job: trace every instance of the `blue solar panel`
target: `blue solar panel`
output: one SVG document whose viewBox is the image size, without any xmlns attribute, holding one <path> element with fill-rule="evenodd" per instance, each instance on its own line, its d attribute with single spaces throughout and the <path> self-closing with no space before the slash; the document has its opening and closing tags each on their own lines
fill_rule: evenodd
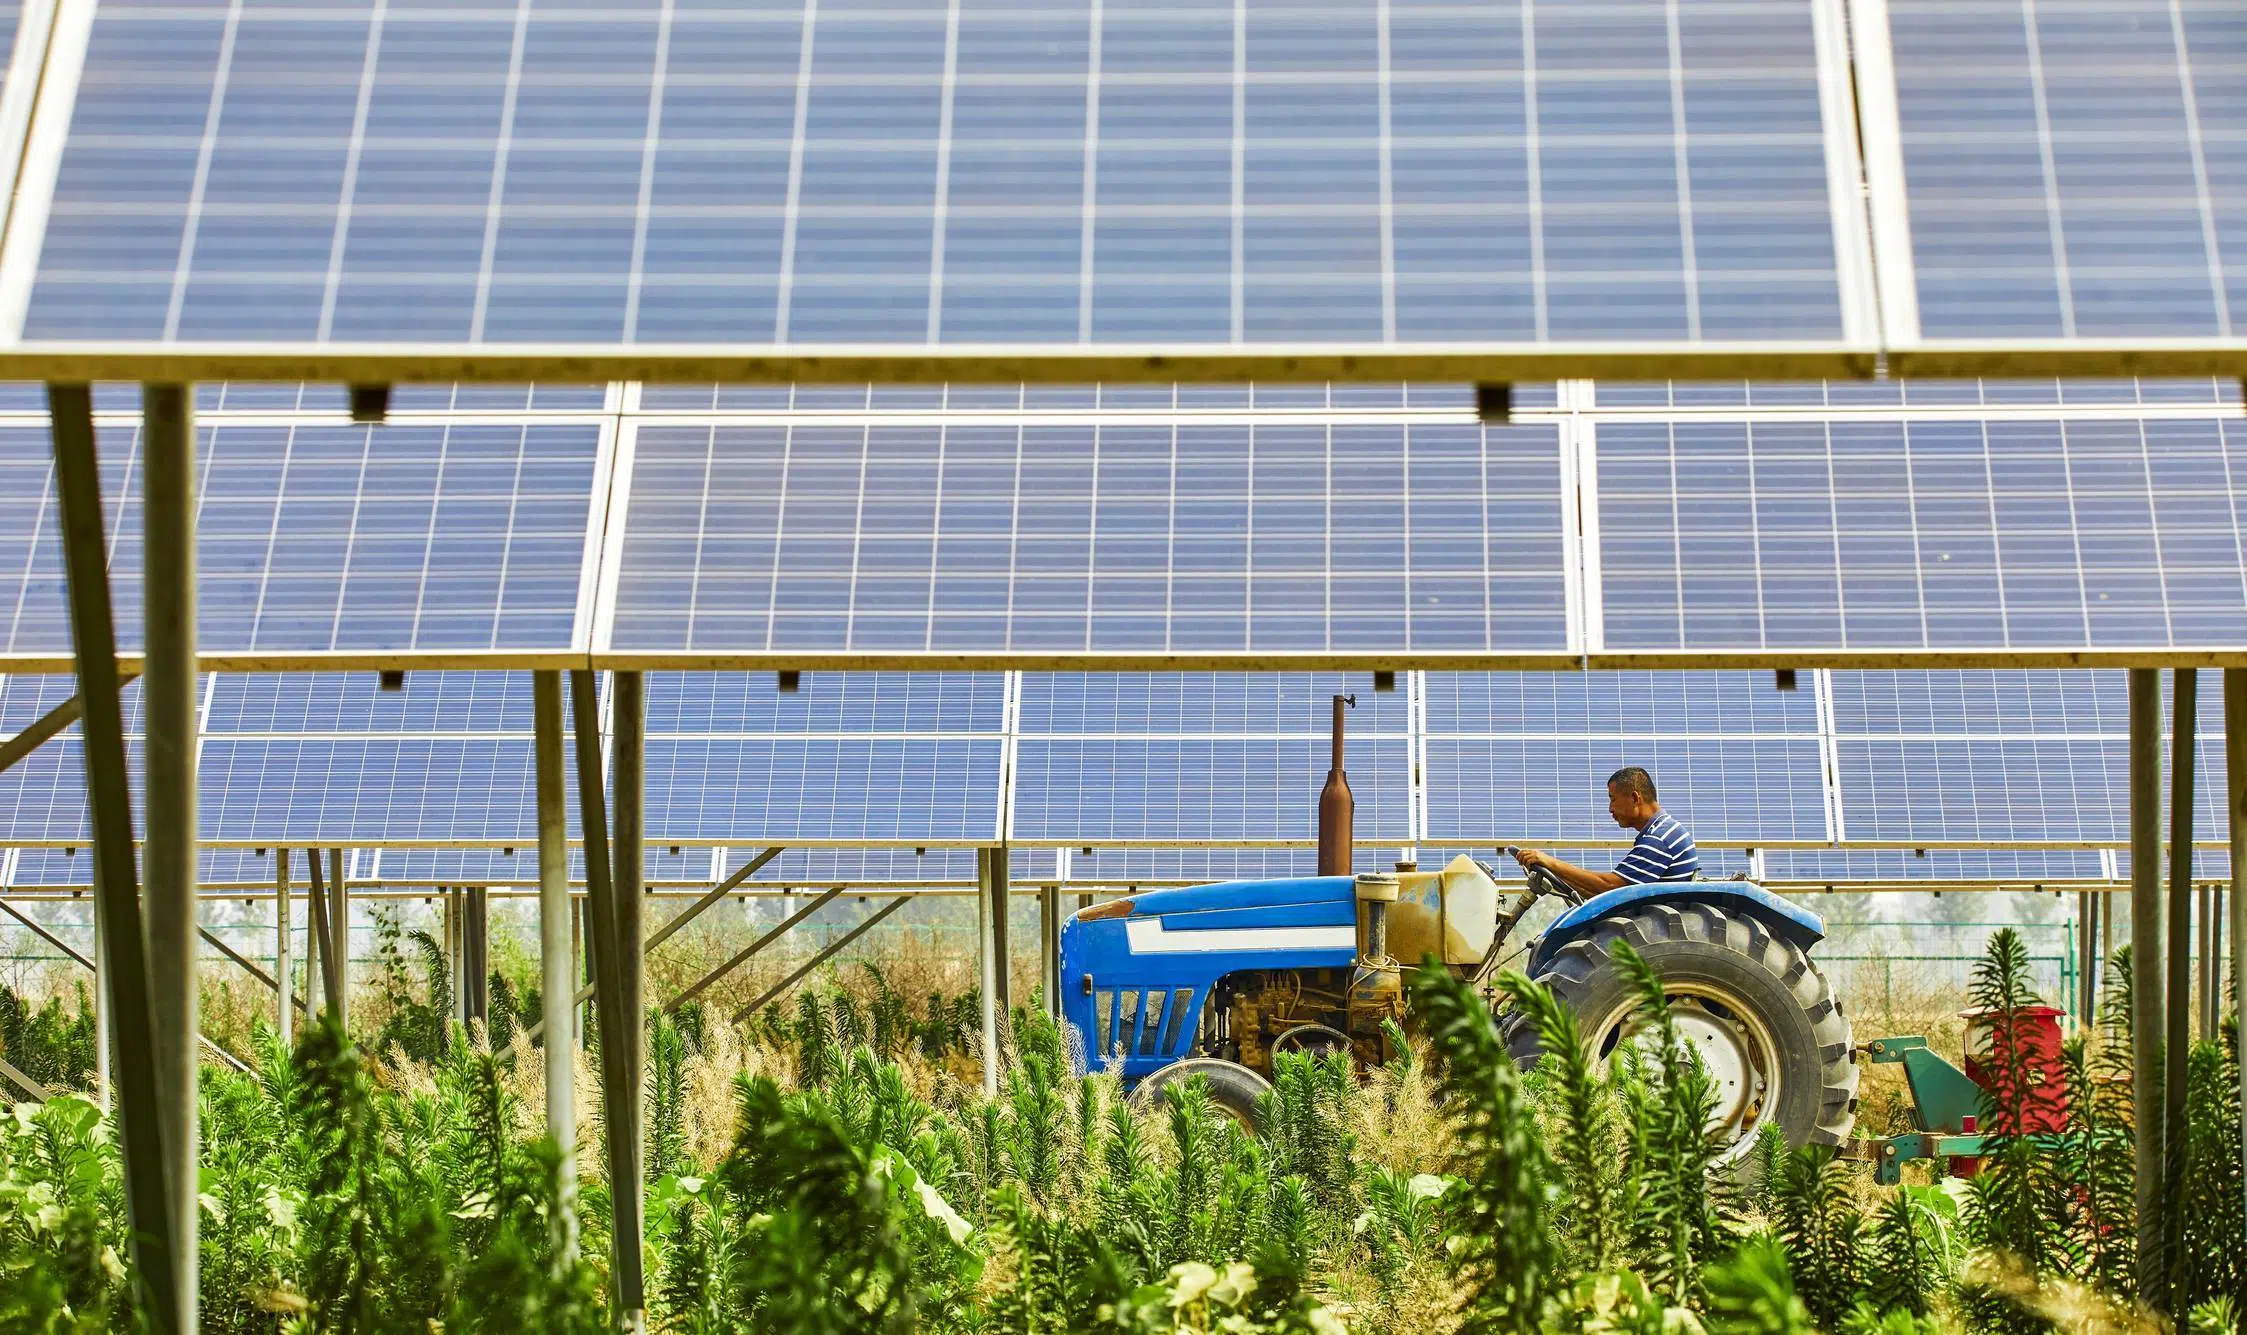
<svg viewBox="0 0 2247 1335">
<path fill-rule="evenodd" d="M 2031 883 L 2061 880 L 2102 880 L 2107 875 L 2099 852 L 2036 850 L 1855 849 L 1851 850 L 1774 850 L 1763 855 L 1767 876 L 1772 880 L 1886 882 L 2000 880 Z"/>
<path fill-rule="evenodd" d="M 1431 738 L 1426 742 L 1430 840 L 1614 839 L 1625 845 L 1634 835 L 1615 826 L 1607 813 L 1606 776 L 1626 765 L 1643 766 L 1654 776 L 1663 806 L 1702 841 L 1825 840 L 1827 836 L 1820 745 L 1816 738 L 1717 739 L 1661 737 L 1560 739 L 1521 737 Z"/>
<path fill-rule="evenodd" d="M 1316 835 L 1316 801 L 1330 758 L 1325 738 L 1075 739 L 1025 737 L 1018 742 L 1013 835 L 1025 839 L 1213 840 L 1310 839 Z M 1352 742 L 1346 761 L 1356 804 L 1355 837 L 1411 844 L 1408 753 L 1404 740 L 1364 739 Z"/>
<path fill-rule="evenodd" d="M 780 693 L 773 674 L 654 673 L 647 676 L 647 728 L 651 735 L 693 734 L 778 735 L 813 733 L 978 733 L 996 735 L 1004 728 L 1006 677 L 1002 673 L 806 673 L 796 692 Z"/>
<path fill-rule="evenodd" d="M 647 828 L 651 843 L 667 838 L 786 843 L 795 840 L 997 839 L 999 833 L 1001 746 L 997 740 L 941 740 L 917 738 L 779 738 L 763 739 L 649 740 L 647 751 Z"/>
<path fill-rule="evenodd" d="M 1843 324 L 1809 0 L 1742 0 L 1724 5 L 1343 3 L 1138 9 L 1113 5 L 891 5 L 338 9 L 291 3 L 194 9 L 112 0 L 99 9 L 27 330 L 30 337 L 791 343 L 1372 341 L 1840 338 Z"/>
<path fill-rule="evenodd" d="M 770 650 L 934 650 L 1565 649 L 1557 435 L 1547 426 L 1109 426 L 646 426 L 639 429 L 612 644 L 615 649 Z"/>
<path fill-rule="evenodd" d="M 1594 396 L 1597 409 L 1677 409 L 1698 410 L 1823 407 L 1845 409 L 1877 407 L 1948 408 L 1992 408 L 2106 406 L 2182 407 L 2239 404 L 2242 394 L 2237 379 L 2073 378 L 2024 380 L 1950 380 L 1900 379 L 1793 382 L 1595 382 Z"/>
<path fill-rule="evenodd" d="M 316 839 L 338 844 L 423 839 L 501 839 L 531 844 L 535 830 L 535 784 L 529 741 L 510 739 L 375 738 L 338 740 L 265 740 L 206 738 L 201 751 L 201 821 L 204 838 L 289 841 Z"/>
<path fill-rule="evenodd" d="M 1024 735 L 1052 734 L 1137 735 L 1190 734 L 1325 737 L 1331 726 L 1331 697 L 1336 694 L 1354 695 L 1357 704 L 1346 714 L 1345 727 L 1349 738 L 1404 737 L 1408 728 L 1408 699 L 1403 691 L 1373 692 L 1365 674 L 1026 674 L 1023 678 L 1018 727 Z"/>
<path fill-rule="evenodd" d="M 2239 497 L 2247 487 L 2247 440 L 2237 422 L 2214 420 L 1609 424 L 1598 428 L 1602 575 L 1606 648 L 2023 648 L 2236 645 L 2247 609 L 2247 556 L 2242 556 Z"/>
<path fill-rule="evenodd" d="M 579 425 L 394 425 L 383 427 L 231 425 L 202 431 L 199 531 L 200 637 L 203 651 L 256 650 L 570 648 L 579 602 L 598 429 Z M 8 429 L 0 435 L 0 623 L 0 649 L 53 654 L 70 648 L 50 448 L 43 430 Z M 134 433 L 109 432 L 102 462 L 112 501 L 106 516 L 118 637 L 126 649 L 140 644 L 138 442 Z"/>
<path fill-rule="evenodd" d="M 1426 677 L 1428 735 L 1576 737 L 1686 735 L 1816 736 L 1819 728 L 1814 690 L 1778 691 L 1768 674 L 1735 672 L 1624 672 L 1588 673 L 1429 673 Z"/>
<path fill-rule="evenodd" d="M 532 679 L 530 673 L 444 671 L 411 673 L 401 691 L 383 691 L 374 673 L 224 674 L 213 676 L 203 728 L 206 735 L 335 733 L 372 735 L 413 733 L 530 735 L 532 727 Z"/>
<path fill-rule="evenodd" d="M 2128 711 L 2125 676 L 2119 672 L 1833 673 L 1835 744 L 1843 831 L 1853 840 L 2075 840 L 2112 843 L 2128 838 Z M 2199 696 L 2195 790 L 2196 840 L 2222 837 L 2224 758 L 2220 676 L 2203 672 Z M 2170 761 L 2163 755 L 2163 783 L 2169 780 Z"/>
<path fill-rule="evenodd" d="M 1894 0 L 1889 4 L 1922 331 L 1929 336 L 2231 336 L 2247 311 L 2247 106 L 2247 12 L 2226 0 L 2184 0 L 2164 6 L 2123 0 L 2033 4 L 2004 0 Z"/>
</svg>

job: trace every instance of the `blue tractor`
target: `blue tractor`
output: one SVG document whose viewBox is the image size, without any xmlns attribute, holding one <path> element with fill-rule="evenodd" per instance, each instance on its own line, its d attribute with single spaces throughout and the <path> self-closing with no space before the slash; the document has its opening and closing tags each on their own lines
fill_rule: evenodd
<svg viewBox="0 0 2247 1335">
<path fill-rule="evenodd" d="M 1792 1144 L 1843 1145 L 1854 1121 L 1858 1080 L 1848 1023 L 1836 996 L 1807 953 L 1824 935 L 1820 918 L 1747 881 L 1708 880 L 1630 885 L 1583 901 L 1540 871 L 1508 903 L 1491 868 L 1463 855 L 1439 870 L 1243 881 L 1150 891 L 1082 908 L 1061 929 L 1062 1011 L 1091 1070 L 1117 1070 L 1141 1098 L 1175 1081 L 1203 1075 L 1215 1100 L 1246 1121 L 1281 1052 L 1347 1052 L 1364 1064 L 1391 1056 L 1384 1020 L 1408 1021 L 1402 972 L 1432 955 L 1461 976 L 1488 987 L 1506 952 L 1506 937 L 1541 897 L 1558 896 L 1567 907 L 1528 947 L 1525 970 L 1561 995 L 1602 1058 L 1635 1036 L 1636 998 L 1612 959 L 1617 942 L 1630 941 L 1661 975 L 1678 1022 L 1716 1080 L 1720 1099 L 1712 1126 L 1735 1154 L 1744 1153 L 1763 1125 L 1778 1125 Z M 1500 1015 L 1512 1051 L 1526 1066 L 1539 1057 L 1535 1031 Z"/>
</svg>

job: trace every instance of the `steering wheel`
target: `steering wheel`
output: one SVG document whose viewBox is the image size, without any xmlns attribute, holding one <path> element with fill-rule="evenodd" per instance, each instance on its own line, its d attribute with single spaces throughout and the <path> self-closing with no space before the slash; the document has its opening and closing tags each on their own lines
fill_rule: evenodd
<svg viewBox="0 0 2247 1335">
<path fill-rule="evenodd" d="M 1528 887 L 1540 897 L 1550 895 L 1561 899 L 1571 905 L 1583 903 L 1583 897 L 1543 866 L 1527 869 L 1526 880 Z"/>
</svg>

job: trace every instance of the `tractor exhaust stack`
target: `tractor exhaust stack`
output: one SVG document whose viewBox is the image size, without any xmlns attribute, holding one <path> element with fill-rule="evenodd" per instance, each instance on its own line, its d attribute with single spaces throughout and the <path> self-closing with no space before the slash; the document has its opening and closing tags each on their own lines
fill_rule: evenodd
<svg viewBox="0 0 2247 1335">
<path fill-rule="evenodd" d="M 1354 801 L 1344 769 L 1345 709 L 1355 707 L 1355 696 L 1337 694 L 1332 697 L 1331 767 L 1318 801 L 1318 848 L 1317 871 L 1319 875 L 1348 875 L 1352 872 L 1353 849 Z"/>
</svg>

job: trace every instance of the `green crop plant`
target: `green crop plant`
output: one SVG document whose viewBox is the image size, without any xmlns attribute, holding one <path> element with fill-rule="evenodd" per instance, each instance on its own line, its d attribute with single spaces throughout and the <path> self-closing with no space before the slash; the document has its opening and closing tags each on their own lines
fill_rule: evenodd
<svg viewBox="0 0 2247 1335">
<path fill-rule="evenodd" d="M 2099 1026 L 2066 1047 L 2064 1104 L 1998 1043 L 1983 1171 L 1971 1181 L 1876 1189 L 1862 1165 L 1765 1136 L 1733 1163 L 1707 1135 L 1708 1081 L 1645 963 L 1626 957 L 1640 995 L 1629 1038 L 1600 1059 L 1550 993 L 1513 974 L 1497 990 L 1539 1030 L 1548 1058 L 1537 1073 L 1515 1071 L 1483 996 L 1441 969 L 1412 976 L 1413 1030 L 1387 1033 L 1388 1061 L 1358 1069 L 1344 1056 L 1286 1055 L 1249 1123 L 1221 1111 L 1196 1081 L 1128 1098 L 1113 1074 L 1078 1074 L 1068 1036 L 1040 1006 L 1017 1008 L 1001 1027 L 999 1094 L 982 1094 L 980 1022 L 971 995 L 909 1004 L 878 969 L 835 975 L 741 1022 L 691 1008 L 651 1022 L 645 1111 L 647 1324 L 654 1331 L 1032 1333 L 1259 1332 L 1762 1332 L 1897 1335 L 2039 1329 L 2155 1330 L 2133 1300 L 2127 960 L 2112 969 Z M 454 1022 L 441 952 L 399 932 L 366 1045 L 317 1020 L 291 1049 L 257 1030 L 249 1070 L 203 1073 L 200 1274 L 204 1328 L 222 1332 L 589 1331 L 613 1329 L 609 1192 L 597 1094 L 565 1179 L 562 1150 L 541 1138 L 538 1061 L 495 993 L 488 1032 Z M 136 1324 L 118 1157 L 98 1104 L 68 1093 L 0 1115 L 0 1332 L 127 1329 Z M 2233 1330 L 2242 1279 L 2235 1039 L 2192 1050 L 2178 1326 Z M 2034 1001 L 2018 942 L 2000 933 L 1975 977 L 1973 998 L 2002 1037 Z M 0 1000 L 0 1040 L 66 1056 L 75 1013 Z"/>
</svg>

